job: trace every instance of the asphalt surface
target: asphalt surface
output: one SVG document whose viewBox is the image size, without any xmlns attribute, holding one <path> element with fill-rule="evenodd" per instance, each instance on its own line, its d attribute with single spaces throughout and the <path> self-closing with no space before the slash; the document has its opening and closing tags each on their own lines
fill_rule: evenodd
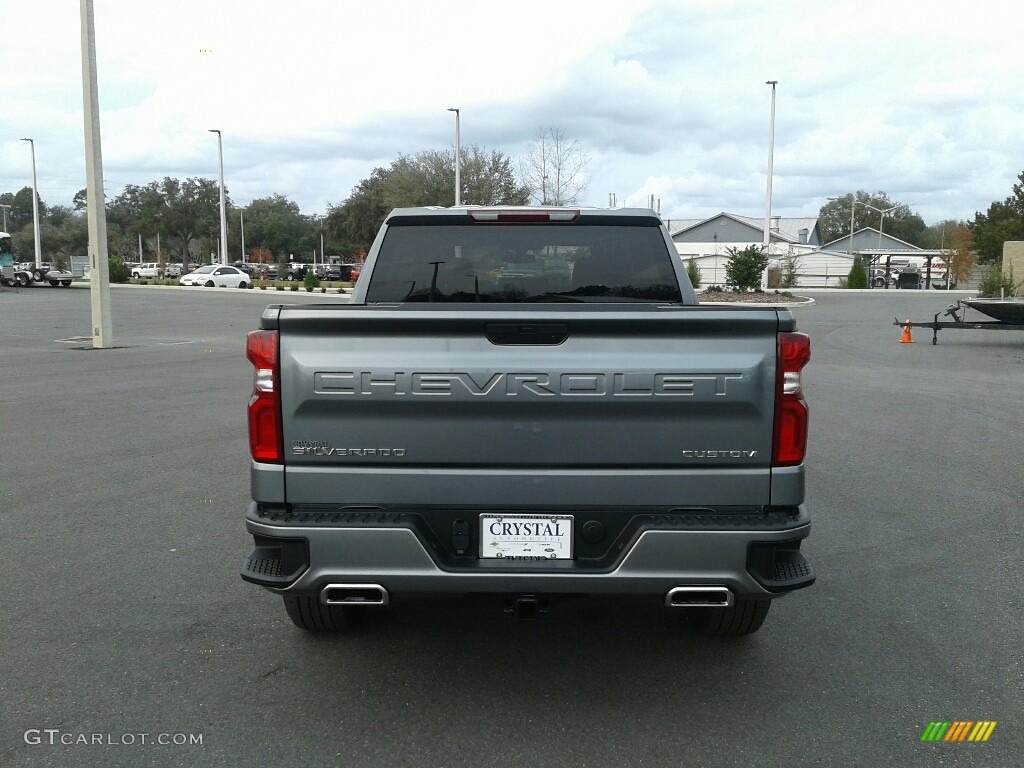
<svg viewBox="0 0 1024 768">
<path fill-rule="evenodd" d="M 310 636 L 292 627 L 278 598 L 240 580 L 237 569 L 252 547 L 241 520 L 249 496 L 245 406 L 252 386 L 243 337 L 280 293 L 119 287 L 112 291 L 116 349 L 98 351 L 72 339 L 90 333 L 88 290 L 0 288 L 0 560 L 5 568 L 0 629 L 0 765 L 7 766 L 861 766 L 1014 766 L 1024 764 L 1024 624 L 1021 595 L 1024 332 L 949 331 L 932 347 L 929 332 L 915 328 L 915 344 L 900 344 L 894 316 L 925 321 L 949 302 L 936 292 L 815 293 L 816 304 L 794 309 L 800 328 L 812 336 L 812 360 L 804 376 L 812 416 L 807 501 L 815 526 L 803 549 L 818 571 L 818 584 L 777 602 L 759 634 L 735 641 L 696 636 L 676 612 L 619 599 L 594 598 L 559 604 L 542 621 L 516 623 L 487 602 L 426 599 L 397 604 L 349 636 Z M 986 743 L 921 743 L 925 727 L 935 720 L 998 721 Z M 324 298 L 287 293 L 289 302 Z"/>
</svg>

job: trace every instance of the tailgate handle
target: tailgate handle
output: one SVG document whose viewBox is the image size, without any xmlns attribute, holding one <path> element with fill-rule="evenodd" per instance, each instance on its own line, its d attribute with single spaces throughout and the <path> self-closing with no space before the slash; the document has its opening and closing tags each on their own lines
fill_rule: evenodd
<svg viewBox="0 0 1024 768">
<path fill-rule="evenodd" d="M 568 325 L 564 323 L 492 323 L 487 325 L 486 330 L 488 340 L 494 345 L 557 345 L 562 343 L 568 338 Z"/>
</svg>

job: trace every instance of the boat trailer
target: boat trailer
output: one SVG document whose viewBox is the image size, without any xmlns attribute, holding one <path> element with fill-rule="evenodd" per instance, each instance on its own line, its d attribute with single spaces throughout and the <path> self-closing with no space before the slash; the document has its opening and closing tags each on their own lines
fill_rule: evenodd
<svg viewBox="0 0 1024 768">
<path fill-rule="evenodd" d="M 954 319 L 950 321 L 946 320 L 940 322 L 939 318 L 942 313 L 936 313 L 932 322 L 915 322 L 895 320 L 893 325 L 905 328 L 928 328 L 933 330 L 933 345 L 937 344 L 938 331 L 942 329 L 993 330 L 1024 330 L 1024 324 L 1018 324 L 996 320 L 992 321 L 973 322 L 965 321 L 961 313 L 965 313 L 967 307 L 958 302 L 948 306 L 944 314 Z"/>
</svg>

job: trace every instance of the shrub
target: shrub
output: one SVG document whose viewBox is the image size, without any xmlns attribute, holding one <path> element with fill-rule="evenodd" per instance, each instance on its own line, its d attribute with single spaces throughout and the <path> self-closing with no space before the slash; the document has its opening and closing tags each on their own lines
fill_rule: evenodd
<svg viewBox="0 0 1024 768">
<path fill-rule="evenodd" d="M 979 286 L 979 296 L 985 298 L 998 298 L 1004 296 L 1014 296 L 1018 290 L 1024 283 L 1014 283 L 1012 265 L 1008 273 L 1004 273 L 1000 264 L 992 264 L 987 269 Z"/>
<path fill-rule="evenodd" d="M 279 285 L 275 287 L 277 291 L 284 291 L 284 287 Z"/>
<path fill-rule="evenodd" d="M 316 274 L 311 270 L 307 271 L 303 279 L 303 284 L 308 292 L 312 292 L 313 288 L 319 287 L 320 281 Z"/>
<path fill-rule="evenodd" d="M 122 258 L 115 256 L 109 258 L 109 281 L 113 283 L 127 283 L 131 280 L 131 275 Z"/>
<path fill-rule="evenodd" d="M 291 291 L 296 292 L 299 290 L 299 286 L 297 284 L 293 284 L 290 288 Z"/>
<path fill-rule="evenodd" d="M 781 283 L 780 287 L 785 288 L 790 288 L 797 287 L 800 274 L 801 261 L 800 257 L 792 254 L 788 254 L 782 258 L 782 268 Z"/>
<path fill-rule="evenodd" d="M 726 267 L 726 284 L 737 291 L 753 290 L 760 288 L 762 274 L 767 266 L 768 258 L 762 246 L 752 245 L 740 250 L 733 248 L 726 248 L 730 257 Z"/>
<path fill-rule="evenodd" d="M 695 290 L 699 288 L 701 284 L 701 278 L 700 269 L 696 264 L 693 258 L 691 257 L 688 262 L 686 271 L 691 284 Z"/>
<path fill-rule="evenodd" d="M 854 259 L 851 269 L 846 279 L 846 283 L 845 287 L 851 289 L 868 289 L 868 281 L 867 274 L 860 256 L 858 254 Z"/>
</svg>

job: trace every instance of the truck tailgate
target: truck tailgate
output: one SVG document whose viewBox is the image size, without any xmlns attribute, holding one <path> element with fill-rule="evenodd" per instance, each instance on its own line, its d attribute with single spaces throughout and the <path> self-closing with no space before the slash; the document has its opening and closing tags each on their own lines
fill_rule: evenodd
<svg viewBox="0 0 1024 768">
<path fill-rule="evenodd" d="M 763 504 L 770 491 L 776 359 L 780 314 L 772 309 L 649 306 L 642 311 L 590 306 L 544 310 L 536 305 L 476 310 L 342 306 L 282 308 L 278 316 L 287 501 L 309 504 L 568 506 L 630 504 L 640 483 L 646 504 L 723 506 Z"/>
</svg>

